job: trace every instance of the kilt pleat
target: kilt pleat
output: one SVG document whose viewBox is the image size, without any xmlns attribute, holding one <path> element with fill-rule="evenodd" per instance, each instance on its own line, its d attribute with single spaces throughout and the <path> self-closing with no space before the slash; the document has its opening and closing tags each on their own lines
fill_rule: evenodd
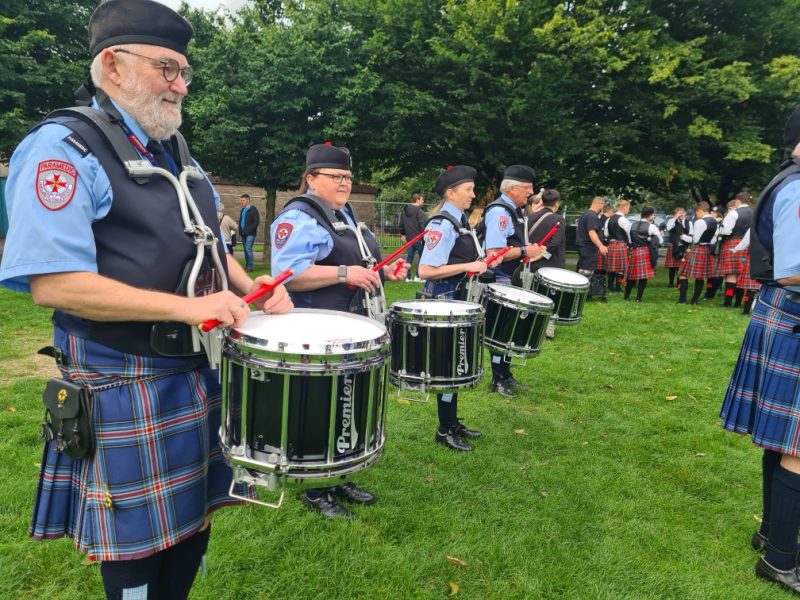
<svg viewBox="0 0 800 600">
<path fill-rule="evenodd" d="M 665 264 L 665 268 L 680 268 L 683 264 L 683 259 L 677 259 L 673 256 L 672 251 L 672 243 L 666 245 Z"/>
<path fill-rule="evenodd" d="M 611 240 L 608 246 L 608 252 L 606 262 L 606 270 L 610 272 L 624 274 L 627 272 L 628 262 L 628 246 L 626 242 Z"/>
<path fill-rule="evenodd" d="M 753 443 L 764 449 L 800 457 L 800 335 L 792 330 L 800 324 L 800 303 L 789 300 L 790 293 L 776 286 L 763 286 L 754 308 L 721 410 L 722 425 L 725 429 L 742 434 L 751 434 Z"/>
<path fill-rule="evenodd" d="M 682 277 L 691 278 L 707 279 L 714 276 L 714 265 L 713 258 L 710 253 L 710 247 L 707 245 L 695 245 L 687 249 L 686 258 L 682 266 L 680 273 Z"/>
<path fill-rule="evenodd" d="M 719 256 L 716 263 L 716 276 L 725 276 L 731 274 L 740 275 L 743 265 L 740 259 L 740 253 L 734 253 L 733 248 L 741 241 L 741 237 L 728 237 L 721 243 Z"/>
<path fill-rule="evenodd" d="M 742 269 L 737 280 L 736 286 L 743 289 L 752 290 L 757 290 L 761 287 L 761 283 L 756 280 L 750 278 L 750 253 L 749 248 L 744 251 L 737 254 L 741 255 Z"/>
<path fill-rule="evenodd" d="M 597 262 L 596 271 L 606 271 L 606 261 L 607 263 L 606 255 L 604 255 L 598 251 L 597 254 Z"/>
<path fill-rule="evenodd" d="M 628 269 L 626 277 L 629 280 L 647 279 L 655 277 L 655 273 L 650 261 L 649 248 L 646 246 L 641 246 L 633 249 L 629 261 Z"/>
<path fill-rule="evenodd" d="M 95 387 L 114 386 L 92 393 L 90 410 L 95 439 L 95 452 L 85 459 L 73 460 L 56 451 L 54 442 L 46 443 L 29 535 L 38 540 L 70 536 L 77 547 L 95 561 L 139 559 L 165 549 L 193 535 L 202 527 L 207 515 L 222 506 L 239 503 L 228 495 L 232 474 L 221 453 L 219 443 L 221 389 L 216 371 L 181 359 L 145 357 L 125 354 L 56 329 L 55 345 L 71 358 L 69 367 L 62 367 L 62 374 L 70 380 Z"/>
</svg>

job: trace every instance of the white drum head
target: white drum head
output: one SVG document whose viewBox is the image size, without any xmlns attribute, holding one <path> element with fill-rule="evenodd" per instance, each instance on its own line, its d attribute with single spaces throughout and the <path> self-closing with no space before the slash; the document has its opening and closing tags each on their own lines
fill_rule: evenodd
<svg viewBox="0 0 800 600">
<path fill-rule="evenodd" d="M 552 306 L 554 301 L 545 296 L 519 287 L 510 285 L 493 283 L 488 285 L 489 292 L 488 293 L 489 297 L 493 296 L 501 299 L 510 301 L 516 304 Z"/>
<path fill-rule="evenodd" d="M 473 303 L 462 301 L 433 299 L 431 300 L 417 300 L 401 301 L 393 303 L 390 308 L 390 313 L 418 315 L 425 315 L 433 317 L 450 316 L 466 316 L 474 314 L 483 310 L 481 306 Z"/>
<path fill-rule="evenodd" d="M 588 278 L 581 274 L 573 271 L 552 267 L 543 267 L 537 271 L 538 275 L 544 280 L 571 286 L 589 286 L 590 283 Z"/>
<path fill-rule="evenodd" d="M 388 334 L 385 326 L 369 318 L 337 311 L 310 309 L 295 309 L 288 313 L 279 315 L 271 315 L 256 313 L 250 315 L 243 326 L 231 330 L 231 336 L 239 344 L 252 345 L 265 350 L 292 354 L 323 355 L 352 353 L 355 348 L 364 349 L 381 345 Z"/>
</svg>

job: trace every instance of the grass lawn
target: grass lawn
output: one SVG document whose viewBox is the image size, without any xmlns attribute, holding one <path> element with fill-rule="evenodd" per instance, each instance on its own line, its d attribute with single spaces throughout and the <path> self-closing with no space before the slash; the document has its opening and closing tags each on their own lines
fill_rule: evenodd
<svg viewBox="0 0 800 600">
<path fill-rule="evenodd" d="M 668 289 L 663 268 L 639 305 L 614 296 L 607 304 L 589 303 L 578 327 L 560 327 L 541 355 L 514 369 L 516 377 L 531 386 L 531 391 L 509 401 L 489 392 L 488 376 L 475 389 L 460 393 L 460 411 L 467 424 L 484 432 L 471 454 L 456 453 L 434 444 L 436 402 L 407 404 L 390 397 L 387 418 L 388 438 L 382 460 L 352 479 L 380 497 L 376 506 L 356 507 L 357 520 L 328 522 L 303 507 L 293 486 L 280 511 L 251 506 L 221 510 L 215 515 L 206 575 L 195 582 L 192 599 L 404 598 L 650 598 L 787 598 L 784 591 L 755 579 L 753 569 L 757 556 L 748 546 L 760 512 L 760 451 L 746 439 L 720 430 L 717 415 L 747 321 L 738 311 L 720 309 L 719 300 L 696 307 L 675 306 L 675 291 Z M 0 302 L 0 444 L 0 598 L 101 598 L 102 588 L 97 566 L 85 562 L 66 539 L 36 544 L 26 536 L 40 458 L 41 391 L 52 365 L 30 358 L 49 339 L 49 311 L 34 307 L 28 297 L 2 290 Z M 419 284 L 388 284 L 389 302 L 412 297 Z"/>
</svg>

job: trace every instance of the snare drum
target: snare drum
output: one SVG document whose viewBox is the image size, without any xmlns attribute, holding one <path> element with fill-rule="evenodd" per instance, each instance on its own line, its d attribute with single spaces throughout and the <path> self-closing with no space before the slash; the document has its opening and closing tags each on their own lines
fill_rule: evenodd
<svg viewBox="0 0 800 600">
<path fill-rule="evenodd" d="M 581 319 L 586 298 L 590 285 L 589 279 L 581 274 L 564 269 L 549 267 L 543 267 L 534 273 L 533 291 L 547 296 L 553 300 L 558 323 L 566 325 L 577 324 Z"/>
<path fill-rule="evenodd" d="M 260 482 L 253 472 L 276 476 L 280 479 L 317 479 L 343 475 L 369 466 L 381 456 L 385 439 L 384 420 L 387 389 L 387 360 L 390 349 L 387 328 L 372 319 L 330 310 L 296 309 L 283 315 L 251 314 L 243 326 L 231 330 L 223 345 L 221 365 L 222 409 L 221 443 L 226 460 L 234 469 L 234 477 L 251 484 L 269 486 Z"/>
<path fill-rule="evenodd" d="M 554 303 L 551 299 L 515 286 L 500 284 L 489 284 L 484 299 L 484 305 L 486 309 L 485 345 L 501 354 L 514 357 L 536 356 L 540 351 L 545 335 L 548 322 L 554 310 Z"/>
<path fill-rule="evenodd" d="M 444 300 L 414 300 L 397 302 L 390 306 L 388 319 L 392 342 L 392 354 L 389 380 L 399 388 L 423 392 L 455 390 L 476 385 L 483 375 L 483 353 L 482 348 L 485 311 L 481 305 L 462 301 Z"/>
</svg>

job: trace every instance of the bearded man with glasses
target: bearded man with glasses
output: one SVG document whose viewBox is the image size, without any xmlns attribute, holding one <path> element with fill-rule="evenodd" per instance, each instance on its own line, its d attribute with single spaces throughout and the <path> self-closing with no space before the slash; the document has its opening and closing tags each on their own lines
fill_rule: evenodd
<svg viewBox="0 0 800 600">
<path fill-rule="evenodd" d="M 224 505 L 236 503 L 228 494 L 232 474 L 219 449 L 220 393 L 219 375 L 192 342 L 192 328 L 208 319 L 235 326 L 244 324 L 250 309 L 239 297 L 272 279 L 263 276 L 253 281 L 223 247 L 216 216 L 219 197 L 201 170 L 190 186 L 195 222 L 187 233 L 172 175 L 197 167 L 177 129 L 181 123 L 181 104 L 193 75 L 185 56 L 193 30 L 186 20 L 161 3 L 150 0 L 110 0 L 99 5 L 90 18 L 91 80 L 79 91 L 83 106 L 56 112 L 32 130 L 11 156 L 7 191 L 10 225 L 0 269 L 0 284 L 17 291 L 30 292 L 35 303 L 53 308 L 54 344 L 46 351 L 57 360 L 64 379 L 52 381 L 60 406 L 73 395 L 84 398 L 84 418 L 90 429 L 83 442 L 58 427 L 45 428 L 45 445 L 30 534 L 36 540 L 72 536 L 76 547 L 98 562 L 107 598 L 186 598 L 208 545 L 211 513 Z M 183 275 L 196 257 L 195 230 L 204 232 L 197 214 L 217 239 L 209 241 L 198 281 L 217 282 L 192 290 Z M 256 307 L 269 312 L 287 312 L 293 305 L 281 285 Z M 222 291 L 214 272 L 227 271 L 228 290 Z M 217 248 L 217 270 L 210 268 Z"/>
</svg>

